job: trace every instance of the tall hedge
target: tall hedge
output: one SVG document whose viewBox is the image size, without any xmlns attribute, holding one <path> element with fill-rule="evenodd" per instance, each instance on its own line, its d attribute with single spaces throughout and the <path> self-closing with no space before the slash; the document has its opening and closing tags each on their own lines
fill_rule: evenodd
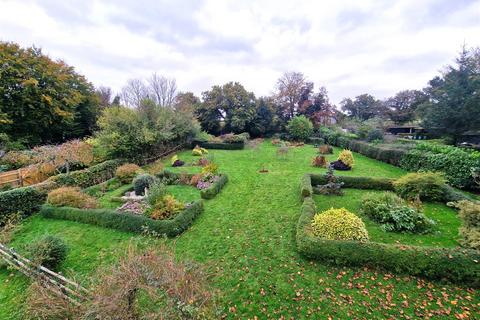
<svg viewBox="0 0 480 320">
<path fill-rule="evenodd" d="M 108 209 L 81 209 L 66 207 L 53 207 L 45 205 L 41 208 L 40 213 L 43 217 L 48 218 L 68 220 L 88 224 L 129 232 L 140 233 L 147 231 L 154 232 L 158 235 L 165 235 L 169 237 L 174 237 L 186 230 L 191 225 L 193 221 L 203 210 L 203 203 L 201 200 L 193 203 L 170 220 L 154 220 L 142 215 L 123 213 Z"/>
<path fill-rule="evenodd" d="M 33 187 L 24 187 L 2 192 L 0 194 L 0 225 L 7 219 L 12 215 L 19 213 L 24 217 L 32 214 L 39 209 L 41 205 L 45 202 L 46 198 L 46 193 L 39 190 Z"/>
<path fill-rule="evenodd" d="M 239 150 L 244 149 L 245 145 L 245 141 L 233 142 L 230 143 L 226 142 L 209 142 L 201 140 L 193 140 L 191 145 L 193 149 L 197 145 L 203 148 L 210 149 L 214 149 L 233 150 Z"/>
<path fill-rule="evenodd" d="M 85 169 L 71 172 L 68 174 L 60 174 L 51 178 L 55 182 L 59 185 L 76 186 L 83 188 L 98 184 L 102 182 L 106 181 L 114 177 L 116 168 L 122 163 L 120 160 L 109 160 Z"/>
</svg>

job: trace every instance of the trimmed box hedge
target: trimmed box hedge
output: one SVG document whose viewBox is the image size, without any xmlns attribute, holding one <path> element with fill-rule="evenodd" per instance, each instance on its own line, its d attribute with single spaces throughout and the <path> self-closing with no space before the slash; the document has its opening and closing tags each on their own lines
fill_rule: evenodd
<svg viewBox="0 0 480 320">
<path fill-rule="evenodd" d="M 60 185 L 73 186 L 77 186 L 81 188 L 85 188 L 90 186 L 95 185 L 108 180 L 114 177 L 116 168 L 122 164 L 122 160 L 109 160 L 85 169 L 71 172 L 68 174 L 60 174 L 49 179 Z"/>
<path fill-rule="evenodd" d="M 173 219 L 165 220 L 154 220 L 142 215 L 123 213 L 108 209 L 81 209 L 66 207 L 54 207 L 46 205 L 42 206 L 40 213 L 43 217 L 47 218 L 67 220 L 88 224 L 129 232 L 142 233 L 146 231 L 153 232 L 158 235 L 165 235 L 169 237 L 174 237 L 182 233 L 192 224 L 195 219 L 203 210 L 203 201 L 199 200 L 194 202 L 189 206 L 178 214 Z"/>
<path fill-rule="evenodd" d="M 18 188 L 0 193 L 0 225 L 5 221 L 10 218 L 11 215 L 19 213 L 24 217 L 31 215 L 39 209 L 41 205 L 45 202 L 47 194 L 46 193 L 36 189 L 35 187 L 30 186 L 26 187 Z"/>
<path fill-rule="evenodd" d="M 209 188 L 200 190 L 201 198 L 206 199 L 212 199 L 222 190 L 224 186 L 228 181 L 228 176 L 224 174 L 220 174 L 218 180 L 212 184 Z M 186 176 L 190 179 L 195 174 L 191 173 L 177 173 L 165 170 L 157 175 L 157 177 L 162 178 L 175 179 L 179 179 L 182 175 Z"/>
<path fill-rule="evenodd" d="M 210 149 L 214 149 L 233 150 L 239 150 L 244 149 L 245 145 L 245 142 L 243 141 L 229 143 L 223 142 L 211 142 L 200 140 L 193 140 L 191 145 L 193 149 L 197 145 L 203 148 Z"/>
<path fill-rule="evenodd" d="M 355 241 L 327 240 L 315 237 L 311 231 L 311 222 L 317 211 L 315 203 L 311 195 L 303 195 L 302 187 L 303 202 L 296 232 L 297 250 L 306 257 L 338 266 L 369 267 L 437 280 L 447 280 L 451 282 L 464 284 L 476 288 L 480 287 L 480 252 L 467 249 L 454 249 L 435 247 L 427 247 L 400 245 L 371 242 L 364 243 Z M 349 177 L 340 177 L 340 179 L 353 188 L 357 185 L 363 188 L 367 187 L 366 181 L 371 180 L 373 187 L 381 190 L 381 186 L 390 187 L 392 179 L 388 179 Z M 311 182 L 316 183 L 324 181 L 320 175 L 311 175 Z M 307 180 L 302 177 L 302 184 Z"/>
</svg>

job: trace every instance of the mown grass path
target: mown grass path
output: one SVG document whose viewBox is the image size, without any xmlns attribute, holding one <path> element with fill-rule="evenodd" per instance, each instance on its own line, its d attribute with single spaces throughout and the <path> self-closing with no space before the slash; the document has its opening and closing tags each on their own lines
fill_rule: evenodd
<svg viewBox="0 0 480 320">
<path fill-rule="evenodd" d="M 229 175 L 229 182 L 217 197 L 205 202 L 205 212 L 197 219 L 189 230 L 176 239 L 168 240 L 179 256 L 205 263 L 212 272 L 212 286 L 217 295 L 221 316 L 231 319 L 302 319 L 306 318 L 319 319 L 335 318 L 348 319 L 364 319 L 443 316 L 452 318 L 457 314 L 473 315 L 479 312 L 480 297 L 476 291 L 447 284 L 428 282 L 420 279 L 360 269 L 348 269 L 336 268 L 305 260 L 295 252 L 295 229 L 301 203 L 298 188 L 300 177 L 307 172 L 320 172 L 325 170 L 311 167 L 310 162 L 316 151 L 311 145 L 292 149 L 286 159 L 279 159 L 275 154 L 276 148 L 266 141 L 258 150 L 227 151 L 211 150 L 221 170 Z M 138 242 L 146 242 L 145 238 L 70 222 L 49 220 L 33 217 L 25 222 L 15 237 L 13 244 L 20 246 L 43 232 L 58 233 L 71 245 L 72 251 L 64 267 L 78 275 L 88 276 L 100 265 L 113 262 L 133 236 Z M 19 306 L 24 296 L 21 290 L 27 284 L 19 275 L 10 276 L 4 269 L 0 273 L 0 316 L 15 314 L 19 320 L 21 313 Z M 368 176 L 397 177 L 405 173 L 401 169 L 355 154 L 356 168 L 347 174 Z M 179 154 L 182 160 L 192 160 L 189 150 Z M 258 173 L 263 166 L 268 169 L 269 173 Z M 148 241 L 149 245 L 155 245 L 155 241 Z"/>
</svg>

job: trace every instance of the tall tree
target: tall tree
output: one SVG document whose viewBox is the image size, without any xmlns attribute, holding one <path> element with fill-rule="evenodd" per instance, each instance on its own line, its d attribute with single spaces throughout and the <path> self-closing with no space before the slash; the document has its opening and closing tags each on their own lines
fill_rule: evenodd
<svg viewBox="0 0 480 320">
<path fill-rule="evenodd" d="M 429 82 L 429 86 L 424 90 L 428 96 L 428 101 L 423 104 L 419 107 L 419 112 L 422 117 L 423 125 L 428 129 L 437 129 L 441 128 L 444 133 L 452 138 L 455 142 L 459 142 L 461 135 L 465 132 L 471 130 L 480 131 L 480 48 L 468 50 L 464 48 L 457 58 L 455 65 L 449 65 L 441 75 L 434 78 Z"/>
<path fill-rule="evenodd" d="M 200 103 L 200 100 L 194 93 L 190 92 L 180 92 L 176 95 L 175 99 L 174 108 L 178 111 L 184 113 L 193 114 L 195 110 Z"/>
<path fill-rule="evenodd" d="M 148 88 L 145 84 L 141 79 L 129 79 L 126 84 L 122 89 L 121 94 L 121 98 L 124 104 L 131 107 L 139 107 L 142 101 L 150 97 Z"/>
<path fill-rule="evenodd" d="M 277 81 L 276 88 L 276 92 L 275 96 L 278 104 L 281 106 L 283 115 L 286 121 L 287 120 L 292 118 L 296 115 L 297 109 L 302 98 L 302 93 L 304 93 L 306 84 L 307 82 L 304 75 L 299 72 L 285 72 Z"/>
<path fill-rule="evenodd" d="M 148 80 L 150 94 L 156 103 L 162 107 L 173 107 L 175 100 L 177 87 L 175 78 L 169 78 L 153 73 L 151 77 Z"/>
<path fill-rule="evenodd" d="M 316 95 L 313 92 L 313 84 L 305 86 L 301 101 L 298 110 L 298 114 L 304 115 L 312 121 L 315 126 L 324 125 L 328 125 L 332 124 L 332 120 L 335 116 L 334 107 L 329 100 L 327 91 L 325 87 L 321 87 Z"/>
<path fill-rule="evenodd" d="M 96 118 L 98 114 L 98 99 L 91 84 L 81 75 L 75 72 L 74 68 L 60 60 L 54 61 L 42 53 L 41 49 L 33 47 L 23 48 L 14 43 L 0 42 L 0 133 L 4 133 L 17 140 L 22 140 L 31 145 L 61 141 L 90 134 L 95 127 Z"/>
<path fill-rule="evenodd" d="M 97 96 L 99 100 L 99 106 L 103 109 L 112 105 L 112 92 L 111 88 L 104 86 L 99 86 L 95 91 Z"/>
<path fill-rule="evenodd" d="M 221 86 L 213 86 L 211 90 L 202 93 L 203 101 L 196 109 L 195 113 L 202 126 L 203 129 L 211 133 L 217 134 L 222 131 L 239 133 L 246 131 L 248 124 L 252 121 L 255 116 L 255 97 L 253 93 L 247 92 L 243 86 L 239 83 L 230 82 Z"/>
<path fill-rule="evenodd" d="M 358 96 L 353 100 L 349 98 L 344 99 L 340 103 L 342 110 L 348 114 L 348 116 L 358 118 L 362 120 L 366 120 L 374 117 L 383 115 L 385 108 L 379 100 L 369 94 L 363 94 Z"/>
<path fill-rule="evenodd" d="M 421 91 L 417 90 L 405 90 L 399 92 L 394 96 L 385 100 L 383 103 L 387 110 L 387 113 L 391 120 L 398 124 L 403 124 L 407 122 L 411 121 L 415 119 L 415 114 L 418 106 L 427 101 L 427 95 Z"/>
<path fill-rule="evenodd" d="M 267 97 L 261 97 L 256 100 L 256 113 L 253 120 L 248 124 L 247 130 L 251 135 L 255 137 L 262 136 L 279 132 L 283 129 L 282 126 L 282 122 L 280 118 L 276 113 L 276 107 L 273 98 Z"/>
</svg>

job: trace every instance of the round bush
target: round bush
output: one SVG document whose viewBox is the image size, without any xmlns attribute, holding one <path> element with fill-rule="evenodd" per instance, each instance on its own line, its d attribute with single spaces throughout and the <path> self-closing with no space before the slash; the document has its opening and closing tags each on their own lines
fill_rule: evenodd
<svg viewBox="0 0 480 320">
<path fill-rule="evenodd" d="M 60 207 L 71 207 L 85 209 L 90 209 L 98 207 L 98 203 L 97 199 L 84 193 L 77 187 L 63 187 L 52 190 L 48 194 L 47 199 L 47 203 L 53 206 Z"/>
<path fill-rule="evenodd" d="M 119 166 L 116 170 L 115 173 L 115 177 L 121 182 L 125 184 L 130 183 L 131 183 L 133 178 L 141 171 L 141 169 L 138 165 L 130 163 Z"/>
<path fill-rule="evenodd" d="M 412 200 L 416 199 L 418 197 L 423 200 L 439 201 L 443 199 L 446 179 L 440 174 L 432 172 L 420 172 L 418 173 L 410 173 L 398 179 L 394 182 L 394 186 L 396 193 L 405 199 Z"/>
<path fill-rule="evenodd" d="M 50 235 L 46 235 L 36 240 L 29 245 L 28 251 L 30 254 L 32 262 L 36 264 L 41 265 L 49 269 L 56 271 L 61 263 L 65 260 L 68 252 L 68 247 L 63 240 L 57 237 Z"/>
<path fill-rule="evenodd" d="M 378 129 L 373 129 L 369 131 L 367 137 L 367 141 L 371 142 L 374 141 L 383 141 L 383 139 L 384 139 L 382 130 Z"/>
<path fill-rule="evenodd" d="M 291 119 L 288 123 L 287 128 L 288 132 L 293 139 L 295 140 L 306 141 L 313 133 L 313 125 L 309 119 L 302 115 L 303 116 L 297 116 Z"/>
<path fill-rule="evenodd" d="M 148 174 L 141 174 L 134 178 L 133 183 L 136 196 L 137 195 L 144 195 L 145 191 L 145 189 L 156 183 L 158 180 L 155 176 Z"/>
<path fill-rule="evenodd" d="M 355 240 L 364 242 L 370 240 L 365 225 L 361 219 L 344 208 L 336 209 L 332 208 L 321 213 L 316 214 L 313 219 L 311 226 L 312 226 L 312 232 L 319 237 L 330 240 Z"/>
</svg>

